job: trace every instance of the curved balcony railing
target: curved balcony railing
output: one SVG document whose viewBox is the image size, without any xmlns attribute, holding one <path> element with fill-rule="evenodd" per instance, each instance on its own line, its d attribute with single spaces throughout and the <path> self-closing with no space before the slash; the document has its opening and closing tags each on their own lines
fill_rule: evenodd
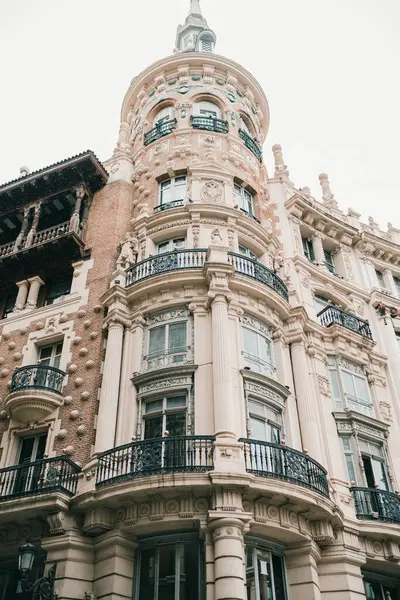
<svg viewBox="0 0 400 600">
<path fill-rule="evenodd" d="M 228 133 L 229 129 L 229 125 L 228 121 L 223 120 L 215 118 L 203 116 L 192 116 L 190 120 L 192 128 L 223 133 Z"/>
<path fill-rule="evenodd" d="M 67 494 L 71 496 L 75 495 L 77 489 L 78 477 L 81 470 L 79 466 L 65 456 L 37 460 L 33 462 L 4 468 L 0 469 L 0 501 L 4 501 L 20 497 L 29 496 L 59 491 Z"/>
<path fill-rule="evenodd" d="M 146 146 L 163 137 L 170 134 L 177 126 L 177 119 L 172 119 L 159 124 L 158 124 L 152 129 L 148 132 L 144 134 L 144 145 Z"/>
<path fill-rule="evenodd" d="M 351 489 L 354 499 L 357 518 L 361 520 L 375 520 L 396 523 L 400 523 L 400 496 L 394 493 L 383 490 L 371 488 L 352 487 Z"/>
<path fill-rule="evenodd" d="M 256 260 L 229 251 L 228 255 L 228 259 L 238 273 L 251 277 L 266 285 L 278 293 L 283 298 L 288 302 L 288 292 L 287 287 L 283 281 L 272 271 L 260 263 Z"/>
<path fill-rule="evenodd" d="M 171 252 L 163 253 L 146 259 L 130 267 L 126 272 L 126 287 L 127 287 L 137 282 L 151 277 L 157 275 L 173 271 L 185 269 L 201 269 L 205 264 L 207 256 L 207 249 L 191 249 L 189 250 L 178 250 Z"/>
<path fill-rule="evenodd" d="M 181 199 L 158 205 L 154 208 L 154 212 L 160 212 L 178 207 L 184 206 L 183 205 L 185 200 Z"/>
<path fill-rule="evenodd" d="M 108 450 L 98 456 L 98 461 L 96 485 L 101 486 L 151 475 L 184 472 L 207 472 L 214 469 L 214 436 L 181 436 L 158 438 L 136 442 Z"/>
<path fill-rule="evenodd" d="M 262 151 L 260 147 L 254 138 L 250 137 L 244 130 L 240 129 L 239 130 L 239 135 L 244 142 L 245 146 L 255 155 L 260 162 L 263 160 Z"/>
<path fill-rule="evenodd" d="M 303 453 L 279 444 L 248 439 L 238 440 L 244 443 L 244 451 L 246 471 L 261 476 L 274 478 L 290 482 L 310 489 L 329 498 L 329 491 L 326 470 L 316 461 Z"/>
<path fill-rule="evenodd" d="M 332 305 L 328 305 L 321 311 L 317 315 L 320 319 L 321 324 L 326 327 L 328 327 L 336 323 L 362 336 L 372 340 L 372 335 L 369 322 L 358 317 L 350 313 L 344 311 L 339 307 Z"/>
<path fill-rule="evenodd" d="M 25 389 L 44 389 L 58 394 L 62 394 L 62 387 L 65 373 L 59 369 L 52 367 L 38 364 L 36 365 L 25 366 L 18 369 L 13 373 L 10 390 L 12 392 Z"/>
</svg>

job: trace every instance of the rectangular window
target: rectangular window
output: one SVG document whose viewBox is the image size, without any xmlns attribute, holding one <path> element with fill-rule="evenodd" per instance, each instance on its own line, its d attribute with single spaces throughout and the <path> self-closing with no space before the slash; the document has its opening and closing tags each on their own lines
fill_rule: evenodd
<svg viewBox="0 0 400 600">
<path fill-rule="evenodd" d="M 47 282 L 45 286 L 43 287 L 44 299 L 43 305 L 45 306 L 59 303 L 63 301 L 68 294 L 70 294 L 72 281 L 72 272 L 58 278 L 53 279 Z"/>
<path fill-rule="evenodd" d="M 163 437 L 167 430 L 169 437 L 182 436 L 186 436 L 186 396 L 167 397 L 146 402 L 144 406 L 144 440 Z"/>
<path fill-rule="evenodd" d="M 199 542 L 193 539 L 187 542 L 174 543 L 144 544 L 139 547 L 137 564 L 138 571 L 135 600 L 199 600 L 199 583 L 200 565 Z"/>
<path fill-rule="evenodd" d="M 173 203 L 178 205 L 183 203 L 185 199 L 187 194 L 186 181 L 186 176 L 180 176 L 172 179 L 168 179 L 160 184 L 160 200 L 159 205 L 164 206 Z"/>
<path fill-rule="evenodd" d="M 378 270 L 375 270 L 376 275 L 378 282 L 379 287 L 385 287 L 384 277 L 382 272 Z"/>
<path fill-rule="evenodd" d="M 186 322 L 172 323 L 151 329 L 149 335 L 149 358 L 166 354 L 173 354 L 177 355 L 186 353 L 187 349 L 187 323 Z M 181 362 L 183 358 L 176 357 L 176 362 Z"/>
<path fill-rule="evenodd" d="M 349 482 L 353 482 L 357 483 L 357 479 L 354 464 L 353 453 L 351 443 L 351 437 L 341 437 L 342 443 L 345 460 L 346 467 L 349 480 Z"/>
<path fill-rule="evenodd" d="M 250 437 L 255 440 L 276 443 L 280 444 L 281 436 L 281 424 L 282 418 L 280 413 L 268 405 L 251 399 L 248 403 L 248 407 L 250 424 Z"/>
<path fill-rule="evenodd" d="M 341 408 L 351 410 L 373 417 L 374 415 L 374 409 L 367 379 L 361 367 L 340 359 L 339 362 L 339 368 L 336 360 L 331 360 L 329 366 L 330 375 L 332 384 L 333 396 L 336 408 Z"/>
<path fill-rule="evenodd" d="M 386 466 L 383 448 L 381 445 L 363 439 L 359 439 L 359 445 L 361 453 L 364 471 L 364 482 L 367 487 L 389 490 Z"/>
<path fill-rule="evenodd" d="M 287 600 L 287 590 L 283 557 L 272 552 L 265 550 L 252 547 L 246 547 L 246 578 L 247 600 Z"/>
<path fill-rule="evenodd" d="M 171 252 L 175 250 L 180 250 L 185 249 L 186 243 L 186 239 L 184 238 L 174 238 L 176 239 L 172 239 L 159 243 L 157 246 L 157 253 L 160 254 L 167 252 Z"/>
<path fill-rule="evenodd" d="M 324 250 L 324 255 L 325 265 L 327 268 L 331 273 L 335 273 L 336 269 L 335 265 L 332 251 L 325 249 Z"/>
<path fill-rule="evenodd" d="M 238 249 L 240 254 L 244 256 L 253 260 L 258 260 L 257 256 L 249 249 L 247 247 L 240 245 L 239 245 Z"/>
<path fill-rule="evenodd" d="M 270 377 L 275 377 L 275 368 L 273 362 L 272 345 L 272 341 L 266 337 L 266 336 L 247 327 L 243 327 L 243 353 L 245 361 L 245 366 L 248 366 L 253 371 L 262 373 Z"/>
<path fill-rule="evenodd" d="M 40 347 L 38 353 L 38 363 L 44 366 L 48 366 L 52 367 L 59 368 L 62 352 L 63 342 L 59 342 L 59 343 L 47 346 Z"/>
<path fill-rule="evenodd" d="M 311 240 L 307 238 L 302 238 L 302 241 L 304 254 L 308 261 L 313 262 L 314 262 L 315 258 L 313 246 Z"/>
<path fill-rule="evenodd" d="M 393 276 L 393 279 L 395 284 L 397 295 L 400 299 L 400 277 Z"/>
<path fill-rule="evenodd" d="M 254 216 L 253 197 L 250 191 L 240 185 L 236 184 L 234 186 L 234 190 L 236 203 L 241 210 L 253 216 Z"/>
<path fill-rule="evenodd" d="M 366 600 L 400 600 L 399 589 L 400 591 L 400 583 L 397 588 L 383 584 L 378 581 L 370 581 L 364 580 Z"/>
<path fill-rule="evenodd" d="M 325 308 L 330 304 L 332 304 L 329 300 L 323 297 L 318 295 L 314 295 L 315 307 L 316 307 L 317 315 Z"/>
</svg>

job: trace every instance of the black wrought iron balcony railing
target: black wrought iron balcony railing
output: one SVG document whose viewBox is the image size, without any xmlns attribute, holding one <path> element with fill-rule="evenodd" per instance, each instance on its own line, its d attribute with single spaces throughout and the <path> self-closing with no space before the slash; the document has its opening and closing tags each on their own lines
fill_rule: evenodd
<svg viewBox="0 0 400 600">
<path fill-rule="evenodd" d="M 0 501 L 4 501 L 20 497 L 31 496 L 53 492 L 62 492 L 70 496 L 75 495 L 77 488 L 79 474 L 82 469 L 66 456 L 37 460 L 32 462 L 0 469 Z"/>
<path fill-rule="evenodd" d="M 154 212 L 160 212 L 178 207 L 180 207 L 184 205 L 184 201 L 183 199 L 179 199 L 179 200 L 172 201 L 167 203 L 158 205 L 154 208 Z"/>
<path fill-rule="evenodd" d="M 201 269 L 205 264 L 207 256 L 207 249 L 191 249 L 189 250 L 178 250 L 153 256 L 135 264 L 126 271 L 126 287 L 127 287 L 137 282 L 151 277 L 157 275 L 173 271 L 187 269 Z"/>
<path fill-rule="evenodd" d="M 334 324 L 338 324 L 362 336 L 372 340 L 372 335 L 368 320 L 364 320 L 333 305 L 328 305 L 321 311 L 317 315 L 320 319 L 321 324 L 326 327 L 330 327 Z"/>
<path fill-rule="evenodd" d="M 214 436 L 181 436 L 173 437 L 156 438 L 132 443 L 105 451 L 98 456 L 98 462 L 96 482 L 96 486 L 102 486 L 151 475 L 184 472 L 207 472 L 214 469 Z"/>
<path fill-rule="evenodd" d="M 163 137 L 170 134 L 177 126 L 177 119 L 172 119 L 159 124 L 158 124 L 148 132 L 144 134 L 144 145 L 146 146 Z"/>
<path fill-rule="evenodd" d="M 192 116 L 190 120 L 191 125 L 194 129 L 198 129 L 216 132 L 221 133 L 228 133 L 229 129 L 229 125 L 228 121 L 223 120 L 215 118 L 203 116 Z"/>
<path fill-rule="evenodd" d="M 385 490 L 370 488 L 353 487 L 351 490 L 354 499 L 357 518 L 361 520 L 375 520 L 394 523 L 400 523 L 400 496 L 394 493 Z"/>
<path fill-rule="evenodd" d="M 23 389 L 45 389 L 58 394 L 62 394 L 62 387 L 65 373 L 59 369 L 52 367 L 38 364 L 21 367 L 13 373 L 10 389 L 11 392 Z"/>
<path fill-rule="evenodd" d="M 239 441 L 244 443 L 244 451 L 246 471 L 261 476 L 275 478 L 305 487 L 325 496 L 329 497 L 329 491 L 327 477 L 327 471 L 316 461 L 300 451 L 278 444 L 250 439 L 240 439 Z"/>
<path fill-rule="evenodd" d="M 254 278 L 256 280 L 266 285 L 275 291 L 288 302 L 288 292 L 287 287 L 277 274 L 256 260 L 229 251 L 228 256 L 228 260 L 234 267 L 237 272 L 243 275 Z"/>
<path fill-rule="evenodd" d="M 240 129 L 239 130 L 239 135 L 244 142 L 245 146 L 255 155 L 260 162 L 263 160 L 262 151 L 256 140 L 248 135 L 244 130 Z"/>
</svg>

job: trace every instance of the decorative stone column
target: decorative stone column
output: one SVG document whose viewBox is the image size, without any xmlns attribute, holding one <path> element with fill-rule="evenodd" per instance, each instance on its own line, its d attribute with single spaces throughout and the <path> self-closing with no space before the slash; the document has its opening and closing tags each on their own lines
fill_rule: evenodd
<svg viewBox="0 0 400 600">
<path fill-rule="evenodd" d="M 93 590 L 98 598 L 105 600 L 131 600 L 135 588 L 134 575 L 135 571 L 134 567 L 135 555 L 135 551 L 138 544 L 118 530 L 114 530 L 97 537 L 94 542 L 95 556 L 96 557 L 95 564 L 93 582 Z"/>
<path fill-rule="evenodd" d="M 18 235 L 14 245 L 14 252 L 18 251 L 22 243 L 28 227 L 29 220 L 29 216 L 31 208 L 30 207 L 24 209 L 24 216 L 19 235 Z"/>
<path fill-rule="evenodd" d="M 28 295 L 26 304 L 26 308 L 32 310 L 36 309 L 39 293 L 41 286 L 45 284 L 42 279 L 38 275 L 27 280 L 29 281 L 30 287 Z"/>
<path fill-rule="evenodd" d="M 131 442 L 136 437 L 138 409 L 136 389 L 131 380 L 133 373 L 141 371 L 142 350 L 145 321 L 142 317 L 136 317 L 133 328 L 125 331 L 121 372 L 121 379 L 117 426 L 116 443 L 117 446 Z"/>
<path fill-rule="evenodd" d="M 108 326 L 108 337 L 104 365 L 97 420 L 97 425 L 95 447 L 95 452 L 99 453 L 103 451 L 114 447 L 116 430 L 120 378 L 124 330 L 124 325 L 120 320 L 115 318 L 110 320 Z"/>
<path fill-rule="evenodd" d="M 231 383 L 231 372 L 230 355 L 228 305 L 226 296 L 222 294 L 217 294 L 211 304 L 212 320 L 212 346 L 213 368 L 214 413 L 216 434 L 222 437 L 235 437 L 234 413 L 233 409 Z"/>
<path fill-rule="evenodd" d="M 323 246 L 322 241 L 322 235 L 319 233 L 314 233 L 312 236 L 312 242 L 315 259 L 316 264 L 321 265 L 321 266 L 325 264 L 325 259 Z"/>
<path fill-rule="evenodd" d="M 18 292 L 16 300 L 13 311 L 15 312 L 19 312 L 24 309 L 27 299 L 28 294 L 29 284 L 28 280 L 23 280 L 16 283 L 18 288 Z"/>
<path fill-rule="evenodd" d="M 75 189 L 75 193 L 76 197 L 74 208 L 71 217 L 69 225 L 69 231 L 72 231 L 78 234 L 80 222 L 80 213 L 82 201 L 86 194 L 85 190 L 83 186 L 79 186 L 79 187 Z"/>
<path fill-rule="evenodd" d="M 26 241 L 24 247 L 27 248 L 31 246 L 33 242 L 34 235 L 36 234 L 37 228 L 39 222 L 41 207 L 41 203 L 39 203 L 35 206 L 34 211 L 34 215 L 31 228 L 27 236 Z"/>
<path fill-rule="evenodd" d="M 245 589 L 244 548 L 243 528 L 244 524 L 240 519 L 230 518 L 221 518 L 210 523 L 213 532 L 214 550 L 215 590 L 215 600 L 245 600 Z"/>
<path fill-rule="evenodd" d="M 291 349 L 292 363 L 298 412 L 303 448 L 308 450 L 310 456 L 320 462 L 322 462 L 322 451 L 320 437 L 319 425 L 317 415 L 318 414 L 314 387 L 311 382 L 310 369 L 306 353 L 305 341 L 301 339 L 292 342 Z"/>
<path fill-rule="evenodd" d="M 274 177 L 287 181 L 289 180 L 289 172 L 287 167 L 284 162 L 282 148 L 279 144 L 275 144 L 272 148 L 274 155 L 275 167 Z"/>
</svg>

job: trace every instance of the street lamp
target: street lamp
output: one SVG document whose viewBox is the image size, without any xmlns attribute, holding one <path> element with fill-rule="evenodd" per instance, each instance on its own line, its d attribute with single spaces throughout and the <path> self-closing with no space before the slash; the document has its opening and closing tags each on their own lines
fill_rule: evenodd
<svg viewBox="0 0 400 600">
<path fill-rule="evenodd" d="M 29 542 L 27 542 L 18 549 L 18 567 L 21 574 L 21 580 L 18 582 L 17 593 L 23 593 L 32 592 L 32 596 L 33 600 L 55 600 L 54 586 L 56 567 L 56 563 L 51 567 L 46 577 L 42 577 L 33 583 L 28 582 L 28 576 L 33 566 L 34 560 L 35 560 L 36 550 L 35 546 Z"/>
</svg>

